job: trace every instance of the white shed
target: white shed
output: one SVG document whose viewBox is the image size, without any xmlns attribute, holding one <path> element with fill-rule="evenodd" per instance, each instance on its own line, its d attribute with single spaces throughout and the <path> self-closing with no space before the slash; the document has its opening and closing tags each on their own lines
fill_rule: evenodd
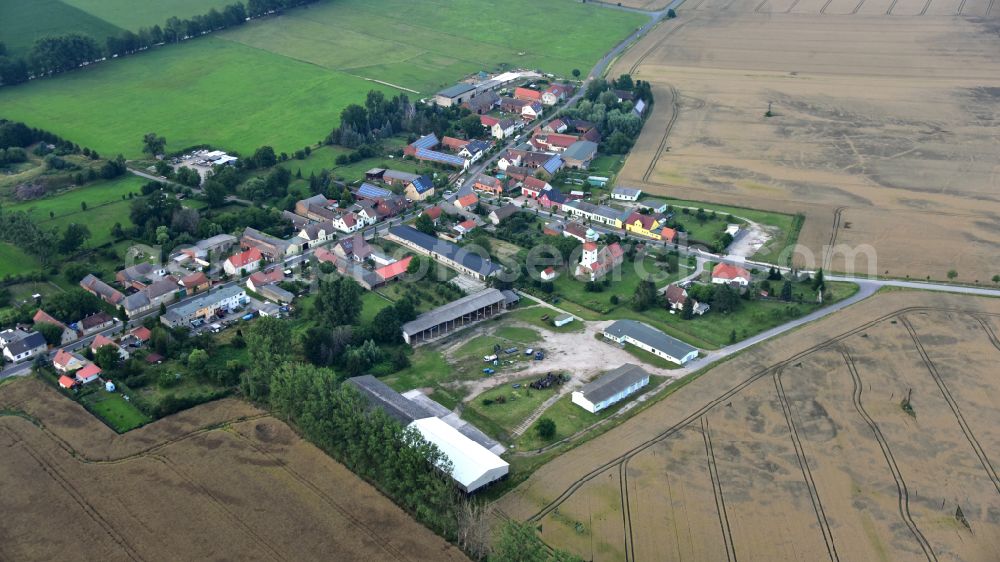
<svg viewBox="0 0 1000 562">
<path fill-rule="evenodd" d="M 411 422 L 409 426 L 420 432 L 424 439 L 437 446 L 453 466 L 451 476 L 465 492 L 470 493 L 507 475 L 509 470 L 509 464 L 487 449 L 464 435 L 452 426 L 436 417 L 429 417 Z"/>
</svg>

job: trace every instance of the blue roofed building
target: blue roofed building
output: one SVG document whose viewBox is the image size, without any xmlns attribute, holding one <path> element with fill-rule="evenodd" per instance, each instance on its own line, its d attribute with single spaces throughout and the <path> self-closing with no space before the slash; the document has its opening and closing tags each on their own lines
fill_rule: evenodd
<svg viewBox="0 0 1000 562">
<path fill-rule="evenodd" d="M 416 150 L 415 157 L 419 160 L 439 163 L 463 169 L 467 169 L 469 165 L 469 160 L 456 155 L 444 153 L 433 150 L 420 148 Z"/>
<path fill-rule="evenodd" d="M 597 143 L 586 140 L 582 140 L 572 143 L 562 154 L 565 163 L 569 168 L 587 169 L 596 155 L 598 148 Z"/>
<path fill-rule="evenodd" d="M 406 187 L 404 192 L 407 198 L 413 201 L 418 201 L 423 200 L 434 195 L 434 188 L 433 181 L 428 175 L 424 175 L 418 177 L 410 182 Z"/>
<path fill-rule="evenodd" d="M 421 137 L 404 148 L 404 155 L 411 156 L 415 156 L 417 152 L 422 149 L 433 149 L 439 145 L 441 141 L 432 133 Z"/>
<path fill-rule="evenodd" d="M 493 263 L 490 259 L 448 242 L 426 234 L 406 225 L 398 225 L 390 228 L 385 238 L 423 255 L 430 256 L 440 263 L 461 273 L 483 281 L 497 273 L 501 268 Z"/>
<path fill-rule="evenodd" d="M 546 173 L 550 175 L 554 175 L 558 170 L 562 168 L 564 164 L 563 158 L 558 155 L 554 155 L 549 159 L 542 165 L 542 169 L 544 169 Z"/>
</svg>

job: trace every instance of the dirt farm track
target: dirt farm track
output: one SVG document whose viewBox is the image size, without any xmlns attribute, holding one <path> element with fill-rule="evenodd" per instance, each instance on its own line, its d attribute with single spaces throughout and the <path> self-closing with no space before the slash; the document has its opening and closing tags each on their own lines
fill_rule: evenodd
<svg viewBox="0 0 1000 562">
<path fill-rule="evenodd" d="M 239 401 L 228 399 L 204 405 L 119 436 L 80 407 L 37 380 L 20 380 L 0 386 L 0 514 L 0 560 L 468 560 L 456 549 L 426 529 L 356 476 L 296 435 L 286 425 Z"/>
<path fill-rule="evenodd" d="M 949 269 L 957 269 L 959 282 L 986 282 L 998 272 L 1000 231 L 1000 8 L 998 0 L 688 0 L 678 10 L 679 18 L 663 22 L 617 61 L 610 74 L 626 72 L 653 83 L 656 106 L 618 182 L 643 186 L 647 191 L 684 199 L 804 213 L 807 219 L 799 240 L 812 254 L 796 256 L 798 265 L 868 273 L 866 258 L 845 257 L 869 244 L 877 253 L 875 273 L 899 277 L 943 279 Z M 839 245 L 851 250 L 829 252 L 823 247 Z"/>
<path fill-rule="evenodd" d="M 712 370 L 624 424 L 546 464 L 496 505 L 506 516 L 538 522 L 548 544 L 573 551 L 588 560 L 871 560 L 994 561 L 1000 559 L 1000 414 L 994 402 L 1000 391 L 996 365 L 1000 358 L 1000 301 L 946 296 L 929 301 L 926 293 L 896 292 L 879 296 L 776 341 L 763 344 Z M 902 407 L 908 395 L 912 414 Z"/>
</svg>

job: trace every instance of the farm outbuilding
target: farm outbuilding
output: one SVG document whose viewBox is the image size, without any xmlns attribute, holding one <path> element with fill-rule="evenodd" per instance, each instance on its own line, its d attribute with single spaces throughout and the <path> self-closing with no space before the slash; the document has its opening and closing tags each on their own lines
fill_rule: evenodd
<svg viewBox="0 0 1000 562">
<path fill-rule="evenodd" d="M 452 465 L 451 477 L 465 492 L 470 493 L 507 475 L 509 470 L 509 464 L 498 456 L 437 417 L 429 417 L 411 422 L 408 426 L 419 431 L 423 438 L 437 447 Z"/>
<path fill-rule="evenodd" d="M 555 318 L 553 322 L 556 327 L 561 327 L 566 325 L 572 322 L 575 318 L 572 314 L 561 314 Z"/>
<path fill-rule="evenodd" d="M 666 359 L 674 363 L 682 365 L 698 356 L 698 349 L 641 322 L 626 319 L 616 321 L 604 330 L 604 337 L 622 345 L 627 344 L 632 344 L 659 357 Z"/>
<path fill-rule="evenodd" d="M 616 403 L 628 397 L 649 384 L 650 374 L 635 364 L 625 364 L 600 376 L 572 394 L 572 402 L 580 406 L 591 413 L 595 413 Z"/>
<path fill-rule="evenodd" d="M 412 345 L 437 338 L 469 324 L 489 318 L 505 310 L 507 299 L 502 291 L 491 288 L 462 298 L 422 314 L 412 321 L 408 322 L 402 326 L 403 337 L 405 342 Z"/>
</svg>

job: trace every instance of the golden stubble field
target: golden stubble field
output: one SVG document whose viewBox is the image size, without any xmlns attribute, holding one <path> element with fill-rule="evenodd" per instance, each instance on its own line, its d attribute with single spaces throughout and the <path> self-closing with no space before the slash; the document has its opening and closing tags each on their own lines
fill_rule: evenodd
<svg viewBox="0 0 1000 562">
<path fill-rule="evenodd" d="M 693 0 L 681 6 L 678 19 L 663 22 L 618 61 L 611 74 L 627 72 L 654 85 L 655 109 L 621 175 L 618 183 L 642 185 L 647 191 L 681 198 L 804 214 L 808 217 L 800 238 L 814 259 L 797 256 L 798 265 L 868 272 L 867 258 L 844 258 L 867 244 L 877 250 L 877 274 L 901 277 L 944 279 L 949 268 L 958 271 L 958 281 L 985 283 L 1000 271 L 1000 8 L 991 0 Z M 825 245 L 851 248 L 846 252 L 825 252 Z M 770 102 L 773 116 L 765 117 Z"/>
<path fill-rule="evenodd" d="M 294 434 L 288 426 L 238 400 L 228 399 L 204 405 L 119 436 L 80 407 L 37 380 L 20 380 L 0 386 L 0 480 L 0 510 L 5 516 L 0 528 L 0 560 L 467 560 L 458 550 L 428 530 L 355 475 Z"/>
<path fill-rule="evenodd" d="M 896 292 L 882 295 L 775 341 L 759 346 L 715 368 L 622 425 L 548 463 L 495 505 L 509 516 L 538 523 L 547 542 L 591 560 L 921 560 L 990 561 L 1000 559 L 1000 427 L 998 362 L 1000 358 L 1000 301 Z M 901 406 L 908 395 L 912 415 Z M 969 527 L 955 517 L 959 507 Z"/>
</svg>

